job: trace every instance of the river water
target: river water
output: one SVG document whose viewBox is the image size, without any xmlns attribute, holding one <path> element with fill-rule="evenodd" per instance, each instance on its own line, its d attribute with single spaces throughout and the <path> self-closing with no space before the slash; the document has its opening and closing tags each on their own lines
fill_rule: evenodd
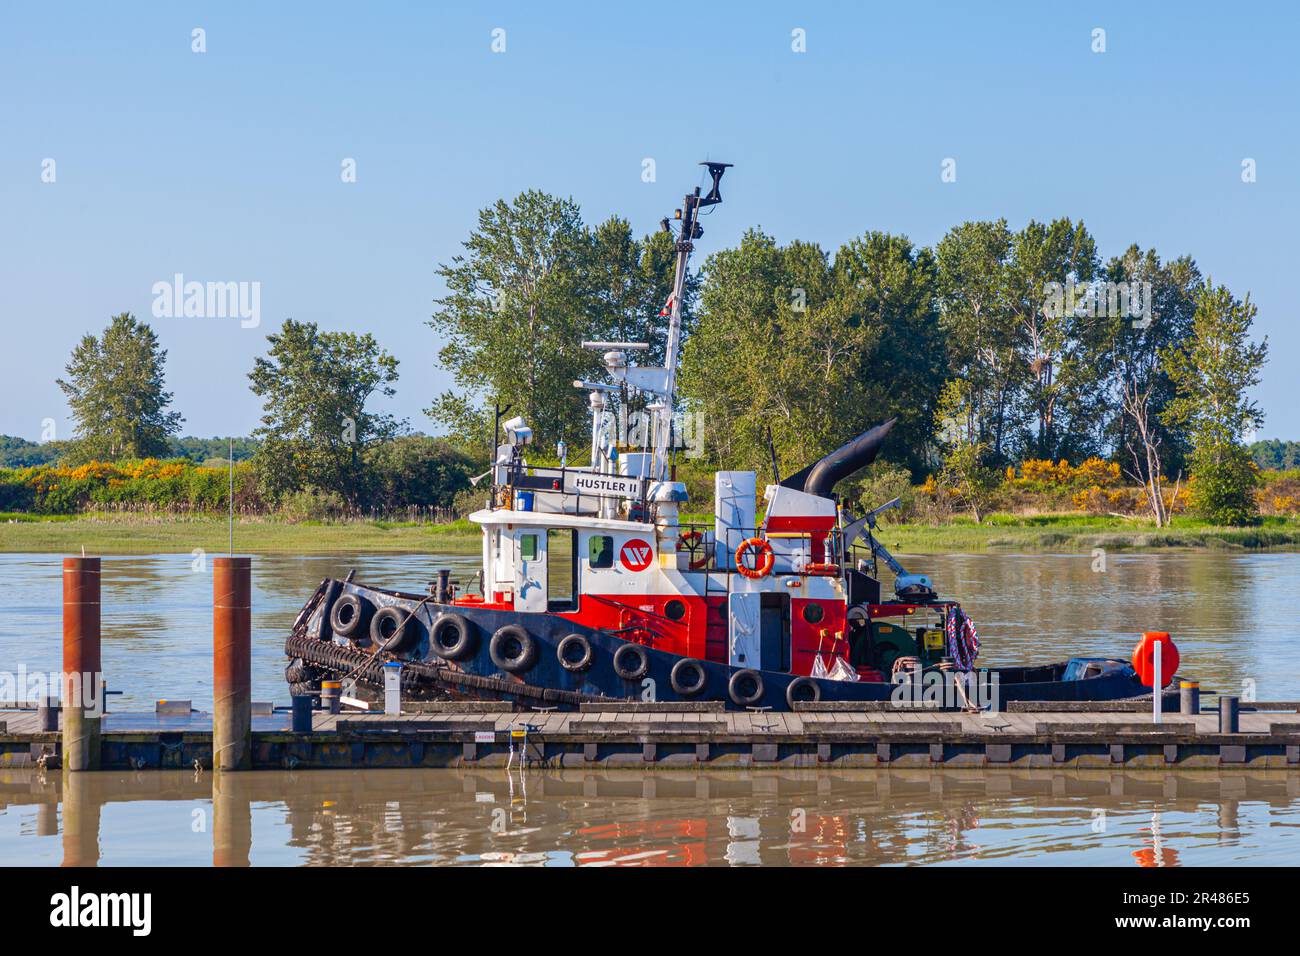
<svg viewBox="0 0 1300 956">
<path fill-rule="evenodd" d="M 929 555 L 903 559 L 909 570 L 930 574 L 942 596 L 958 598 L 980 627 L 982 666 L 1058 661 L 1073 656 L 1129 656 L 1142 630 L 1169 630 L 1181 651 L 1183 676 L 1201 680 L 1204 689 L 1238 694 L 1252 682 L 1257 700 L 1300 699 L 1300 624 L 1290 603 L 1300 590 L 1300 554 L 1230 554 L 1197 552 L 1140 554 L 1078 555 Z M 116 709 L 151 709 L 158 698 L 189 699 L 201 710 L 211 705 L 211 565 L 198 566 L 188 553 L 103 558 L 102 656 L 107 685 L 123 695 L 109 700 Z M 253 561 L 253 699 L 289 703 L 282 649 L 285 636 L 299 609 L 324 577 L 341 577 L 355 567 L 357 581 L 422 593 L 440 566 L 466 582 L 480 563 L 477 555 L 444 556 L 359 554 L 338 556 L 262 555 Z M 50 672 L 61 667 L 61 558 L 46 554 L 0 554 L 0 671 Z"/>
<path fill-rule="evenodd" d="M 927 771 L 538 771 L 378 770 L 361 772 L 309 771 L 214 775 L 174 772 L 73 774 L 0 771 L 0 861 L 33 865 L 348 865 L 373 863 L 578 866 L 998 864 L 1147 866 L 1294 864 L 1300 857 L 1300 775 L 1292 772 Z"/>
<path fill-rule="evenodd" d="M 1284 772 L 1024 771 L 588 772 L 384 771 L 231 774 L 215 792 L 212 774 L 172 773 L 61 775 L 0 770 L 0 861 L 30 863 L 240 864 L 419 863 L 594 865 L 890 864 L 972 862 L 1127 865 L 1300 864 L 1300 774 Z M 1128 655 L 1141 630 L 1168 630 L 1181 648 L 1183 676 L 1198 678 L 1207 689 L 1273 699 L 1300 699 L 1300 668 L 1290 604 L 1300 582 L 1300 554 L 1158 553 L 1154 554 L 917 556 L 903 563 L 932 576 L 942 596 L 958 597 L 980 627 L 983 665 L 1044 662 L 1085 655 Z M 211 706 L 211 571 L 188 555 L 106 556 L 103 580 L 103 662 L 113 709 L 150 709 L 157 698 L 190 698 L 200 710 Z M 295 614 L 322 578 L 355 569 L 358 581 L 421 592 L 440 566 L 467 581 L 476 556 L 357 555 L 331 556 L 266 555 L 254 558 L 253 698 L 287 704 L 282 642 Z M 60 558 L 54 555 L 1 554 L 0 672 L 46 672 L 60 668 Z"/>
</svg>

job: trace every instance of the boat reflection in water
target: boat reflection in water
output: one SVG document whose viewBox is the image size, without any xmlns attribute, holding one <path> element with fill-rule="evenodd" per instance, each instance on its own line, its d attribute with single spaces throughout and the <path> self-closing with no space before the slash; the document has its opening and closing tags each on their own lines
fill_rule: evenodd
<svg viewBox="0 0 1300 956">
<path fill-rule="evenodd" d="M 296 865 L 425 864 L 580 866 L 855 865 L 978 863 L 1095 864 L 1142 867 L 1217 864 L 1294 864 L 1300 860 L 1300 775 L 1283 771 L 1236 772 L 982 771 L 634 772 L 524 771 L 263 772 L 222 776 L 177 772 L 63 774 L 24 770 L 0 771 L 0 859 L 17 863 L 75 866 L 130 864 Z"/>
</svg>

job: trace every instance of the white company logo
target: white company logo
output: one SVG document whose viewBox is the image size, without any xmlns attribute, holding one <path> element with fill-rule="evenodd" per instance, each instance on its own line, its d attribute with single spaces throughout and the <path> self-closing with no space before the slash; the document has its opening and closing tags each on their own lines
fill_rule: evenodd
<svg viewBox="0 0 1300 956">
<path fill-rule="evenodd" d="M 631 538 L 623 545 L 620 551 L 620 562 L 629 570 L 635 572 L 645 570 L 650 565 L 653 555 L 653 549 L 645 540 L 638 538 Z"/>
</svg>

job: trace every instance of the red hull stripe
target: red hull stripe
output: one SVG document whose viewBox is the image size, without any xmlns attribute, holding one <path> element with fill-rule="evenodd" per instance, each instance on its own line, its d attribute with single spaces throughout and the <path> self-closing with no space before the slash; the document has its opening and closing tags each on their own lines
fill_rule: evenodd
<svg viewBox="0 0 1300 956">
<path fill-rule="evenodd" d="M 766 520 L 765 529 L 770 533 L 803 532 L 824 532 L 832 530 L 836 520 L 834 516 L 773 516 L 769 515 Z"/>
</svg>

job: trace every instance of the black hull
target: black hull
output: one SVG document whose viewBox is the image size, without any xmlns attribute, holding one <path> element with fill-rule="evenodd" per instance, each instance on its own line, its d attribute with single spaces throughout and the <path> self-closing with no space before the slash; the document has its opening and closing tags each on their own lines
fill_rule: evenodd
<svg viewBox="0 0 1300 956">
<path fill-rule="evenodd" d="M 355 583 L 326 580 L 300 615 L 285 652 L 332 678 L 348 673 L 371 686 L 381 683 L 380 659 L 395 659 L 412 664 L 404 670 L 403 685 L 420 696 L 464 696 L 520 700 L 531 704 L 572 708 L 585 701 L 618 700 L 669 702 L 723 701 L 728 709 L 751 707 L 790 710 L 794 701 L 814 698 L 823 702 L 896 701 L 905 691 L 892 684 L 814 679 L 773 671 L 748 672 L 738 685 L 732 678 L 743 669 L 716 662 L 698 661 L 704 676 L 702 687 L 685 694 L 674 689 L 673 668 L 685 658 L 638 644 L 624 655 L 639 667 L 644 654 L 644 672 L 629 680 L 615 671 L 615 652 L 633 643 L 554 615 L 494 610 L 475 606 L 435 604 L 431 598 L 366 587 Z M 999 706 L 1011 701 L 1111 701 L 1151 694 L 1128 665 L 1097 676 L 1065 681 L 1065 662 L 978 672 L 981 686 L 991 689 Z M 329 623 L 329 612 L 335 601 L 347 594 L 357 595 L 370 608 L 394 607 L 409 617 L 404 650 L 372 658 L 368 636 L 335 637 Z M 491 636 L 506 626 L 521 626 L 536 643 L 532 663 L 518 673 L 509 673 L 491 659 Z M 449 661 L 434 653 L 431 635 L 437 619 L 449 614 L 461 615 L 473 634 L 463 655 Z M 578 672 L 562 666 L 558 653 L 560 642 L 570 634 L 582 635 L 591 646 L 590 665 Z M 923 689 L 907 688 L 916 704 L 927 695 Z M 950 687 L 942 705 L 958 706 Z M 943 694 L 942 685 L 930 687 L 935 696 Z"/>
</svg>

